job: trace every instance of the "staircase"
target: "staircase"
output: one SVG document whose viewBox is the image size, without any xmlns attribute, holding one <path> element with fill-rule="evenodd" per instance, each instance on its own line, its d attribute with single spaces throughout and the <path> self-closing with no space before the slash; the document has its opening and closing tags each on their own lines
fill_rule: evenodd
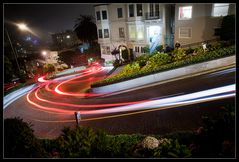
<svg viewBox="0 0 239 162">
<path fill-rule="evenodd" d="M 152 38 L 152 42 L 150 44 L 150 54 L 154 52 L 156 48 L 159 44 L 160 38 L 161 35 L 159 34 L 157 35 Z"/>
</svg>

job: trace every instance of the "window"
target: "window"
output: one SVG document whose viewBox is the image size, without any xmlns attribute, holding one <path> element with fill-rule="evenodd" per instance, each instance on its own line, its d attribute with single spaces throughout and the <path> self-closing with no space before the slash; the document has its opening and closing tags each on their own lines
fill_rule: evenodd
<svg viewBox="0 0 239 162">
<path fill-rule="evenodd" d="M 154 14 L 154 4 L 152 3 L 150 3 L 150 16 L 151 18 Z"/>
<path fill-rule="evenodd" d="M 137 39 L 139 40 L 143 40 L 144 38 L 144 26 L 142 25 L 138 26 L 137 27 Z"/>
<path fill-rule="evenodd" d="M 137 4 L 136 8 L 137 6 L 137 16 L 142 16 L 142 12 L 143 14 L 142 9 L 142 4 Z"/>
<path fill-rule="evenodd" d="M 131 4 L 129 6 L 129 17 L 134 17 L 134 6 L 135 5 Z"/>
<path fill-rule="evenodd" d="M 129 38 L 131 39 L 135 39 L 136 37 L 136 27 L 133 25 L 129 25 Z"/>
<path fill-rule="evenodd" d="M 217 4 L 213 4 L 213 11 L 212 16 L 218 17 L 219 16 L 224 16 L 228 15 L 229 4 L 227 3 L 215 3 Z"/>
<path fill-rule="evenodd" d="M 96 14 L 97 20 L 98 20 L 102 19 L 100 17 L 100 11 L 97 11 Z"/>
<path fill-rule="evenodd" d="M 191 19 L 192 17 L 192 6 L 186 6 L 182 7 L 179 7 L 179 20 Z"/>
<path fill-rule="evenodd" d="M 109 38 L 109 30 L 108 29 L 104 29 L 104 38 Z"/>
<path fill-rule="evenodd" d="M 136 46 L 135 47 L 135 52 L 141 52 L 139 51 L 140 47 Z"/>
<path fill-rule="evenodd" d="M 107 11 L 103 10 L 105 11 L 102 11 L 102 18 L 103 20 L 107 19 Z"/>
<path fill-rule="evenodd" d="M 99 29 L 98 32 L 98 36 L 99 38 L 103 38 L 102 29 Z"/>
<path fill-rule="evenodd" d="M 183 28 L 179 28 L 179 38 L 191 38 L 192 36 L 192 28 L 188 27 L 181 27 Z"/>
<path fill-rule="evenodd" d="M 101 50 L 103 51 L 100 53 L 105 54 L 110 54 L 110 47 L 108 46 L 102 46 Z"/>
<path fill-rule="evenodd" d="M 123 15 L 122 8 L 117 8 L 118 18 L 123 18 Z"/>
<path fill-rule="evenodd" d="M 141 47 L 141 53 L 144 53 L 144 47 Z"/>
<path fill-rule="evenodd" d="M 159 16 L 159 4 L 155 4 L 155 16 Z"/>
<path fill-rule="evenodd" d="M 125 38 L 124 32 L 124 28 L 119 28 L 119 37 L 121 38 Z"/>
</svg>

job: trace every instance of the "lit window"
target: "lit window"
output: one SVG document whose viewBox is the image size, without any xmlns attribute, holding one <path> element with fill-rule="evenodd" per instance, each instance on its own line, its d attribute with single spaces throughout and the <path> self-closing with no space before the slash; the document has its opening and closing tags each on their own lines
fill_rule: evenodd
<svg viewBox="0 0 239 162">
<path fill-rule="evenodd" d="M 108 29 L 104 29 L 104 38 L 109 38 L 109 30 Z"/>
<path fill-rule="evenodd" d="M 142 16 L 143 12 L 142 11 L 142 4 L 138 4 L 136 5 L 137 9 L 137 16 Z"/>
<path fill-rule="evenodd" d="M 130 25 L 129 28 L 129 38 L 131 39 L 135 39 L 136 37 L 136 27 L 132 25 Z"/>
<path fill-rule="evenodd" d="M 122 18 L 123 16 L 122 8 L 117 8 L 118 18 Z"/>
<path fill-rule="evenodd" d="M 107 11 L 102 11 L 102 18 L 103 20 L 107 19 Z"/>
<path fill-rule="evenodd" d="M 98 33 L 99 36 L 97 37 L 102 38 L 103 38 L 102 29 L 99 29 L 98 32 Z"/>
<path fill-rule="evenodd" d="M 134 4 L 130 4 L 129 7 L 129 17 L 134 17 Z"/>
<path fill-rule="evenodd" d="M 100 20 L 101 19 L 100 15 L 100 11 L 97 11 L 96 14 L 97 20 Z"/>
<path fill-rule="evenodd" d="M 192 28 L 188 27 L 182 27 L 180 28 L 179 29 L 179 38 L 191 38 L 192 36 Z"/>
<path fill-rule="evenodd" d="M 119 28 L 119 36 L 120 38 L 124 38 L 125 37 L 124 32 L 124 28 Z"/>
<path fill-rule="evenodd" d="M 182 7 L 179 7 L 179 20 L 190 19 L 192 18 L 192 6 L 186 6 Z"/>
<path fill-rule="evenodd" d="M 228 15 L 229 4 L 227 3 L 216 3 L 218 4 L 213 4 L 213 11 L 212 16 L 218 17 L 219 16 L 224 16 Z"/>
<path fill-rule="evenodd" d="M 142 26 L 137 26 L 137 39 L 140 40 L 144 39 L 144 27 Z"/>
</svg>

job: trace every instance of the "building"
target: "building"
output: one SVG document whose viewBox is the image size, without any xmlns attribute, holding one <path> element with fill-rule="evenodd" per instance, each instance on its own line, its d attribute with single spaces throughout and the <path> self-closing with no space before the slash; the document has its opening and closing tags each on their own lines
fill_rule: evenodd
<svg viewBox="0 0 239 162">
<path fill-rule="evenodd" d="M 175 43 L 178 40 L 182 46 L 186 46 L 196 44 L 208 40 L 214 40 L 219 37 L 215 35 L 215 31 L 219 28 L 223 16 L 235 13 L 235 4 L 224 3 L 212 4 L 208 3 L 204 4 L 186 3 L 171 4 L 151 3 L 109 3 L 107 4 L 98 4 L 94 5 L 98 37 L 98 43 L 100 44 L 101 52 L 101 57 L 107 61 L 105 62 L 116 59 L 111 54 L 112 51 L 120 45 L 125 45 L 128 49 L 131 52 L 136 56 L 141 55 L 144 51 L 144 47 L 149 47 L 151 53 L 155 50 L 158 45 L 163 45 L 167 44 L 173 48 Z"/>
<path fill-rule="evenodd" d="M 66 30 L 65 32 L 56 33 L 52 34 L 52 37 L 53 45 L 56 49 L 60 50 L 74 47 L 74 46 L 79 44 L 80 42 L 75 32 L 70 30 Z"/>
</svg>

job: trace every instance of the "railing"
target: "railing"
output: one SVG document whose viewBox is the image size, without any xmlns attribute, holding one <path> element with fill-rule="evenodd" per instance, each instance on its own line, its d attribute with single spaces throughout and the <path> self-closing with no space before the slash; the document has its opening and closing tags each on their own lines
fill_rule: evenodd
<svg viewBox="0 0 239 162">
<path fill-rule="evenodd" d="M 161 19 L 160 14 L 160 12 L 146 12 L 145 15 L 145 20 L 159 19 Z"/>
</svg>

